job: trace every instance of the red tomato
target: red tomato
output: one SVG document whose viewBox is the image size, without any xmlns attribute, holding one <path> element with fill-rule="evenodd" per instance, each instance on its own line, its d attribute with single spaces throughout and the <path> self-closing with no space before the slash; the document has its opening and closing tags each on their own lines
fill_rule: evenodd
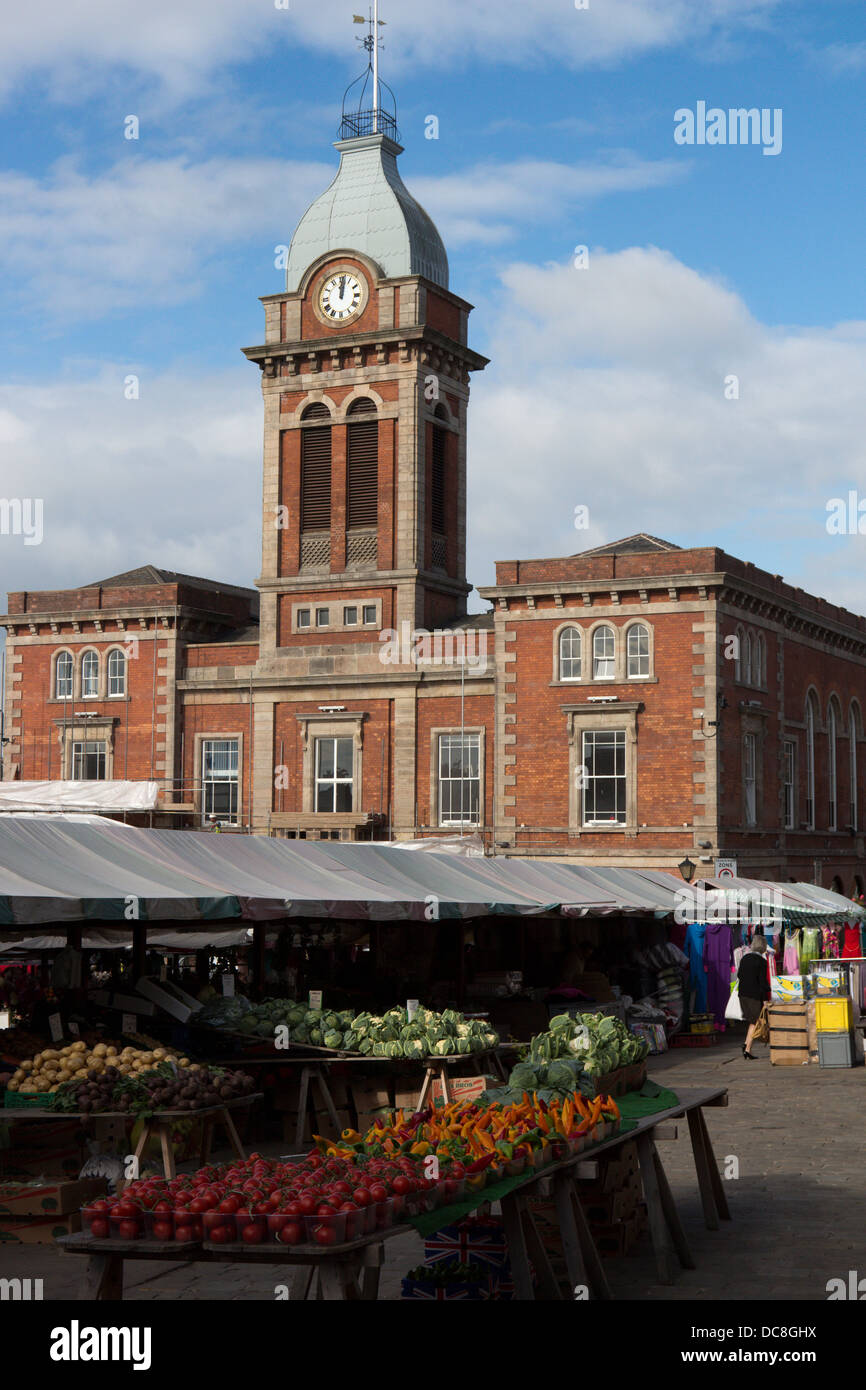
<svg viewBox="0 0 866 1390">
<path fill-rule="evenodd" d="M 227 1214 L 235 1214 L 239 1209 L 240 1203 L 237 1197 L 232 1195 L 225 1198 L 220 1202 L 217 1209 L 220 1213 Z"/>
<path fill-rule="evenodd" d="M 232 1236 L 232 1232 L 227 1225 L 218 1225 L 211 1228 L 209 1232 L 208 1238 L 211 1242 L 219 1244 L 231 1242 Z"/>
<path fill-rule="evenodd" d="M 123 1199 L 114 1206 L 114 1214 L 118 1217 L 132 1219 L 138 1215 L 139 1208 L 134 1201 L 127 1199 Z"/>
<path fill-rule="evenodd" d="M 360 1210 L 355 1202 L 348 1200 L 341 1204 L 338 1210 L 340 1213 L 353 1212 Z"/>
<path fill-rule="evenodd" d="M 364 1187 L 358 1187 L 353 1191 L 352 1196 L 353 1201 L 360 1207 L 368 1207 L 373 1201 L 370 1190 Z"/>
<path fill-rule="evenodd" d="M 336 1211 L 336 1207 L 327 1202 L 323 1202 L 318 1205 L 315 1214 L 320 1217 L 329 1217 L 334 1215 Z"/>
<path fill-rule="evenodd" d="M 299 1199 L 300 1210 L 303 1215 L 312 1215 L 316 1210 L 317 1203 L 315 1198 L 311 1194 L 306 1194 Z"/>
<path fill-rule="evenodd" d="M 172 1239 L 174 1233 L 172 1224 L 167 1221 L 157 1221 L 153 1223 L 152 1231 L 154 1239 L 158 1241 L 168 1241 Z"/>
<path fill-rule="evenodd" d="M 303 1231 L 300 1222 L 289 1222 L 281 1228 L 277 1234 L 277 1240 L 281 1243 L 288 1245 L 294 1245 L 302 1243 L 303 1239 Z"/>
<path fill-rule="evenodd" d="M 155 1205 L 153 1209 L 154 1212 L 160 1214 L 167 1214 L 172 1212 L 172 1206 L 170 1202 L 166 1200 L 160 1200 Z"/>
<path fill-rule="evenodd" d="M 93 1238 L 100 1239 L 104 1239 L 108 1238 L 110 1229 L 108 1220 L 103 1217 L 97 1217 L 91 1221 L 90 1233 Z"/>
<path fill-rule="evenodd" d="M 241 1238 L 244 1243 L 251 1244 L 257 1244 L 263 1242 L 265 1231 L 262 1224 L 250 1223 L 242 1227 L 241 1232 Z"/>
<path fill-rule="evenodd" d="M 411 1183 L 408 1177 L 404 1175 L 397 1175 L 391 1183 L 392 1191 L 399 1194 L 405 1194 L 411 1191 Z"/>
<path fill-rule="evenodd" d="M 284 1209 L 285 1213 L 291 1217 L 300 1217 L 303 1213 L 300 1200 L 292 1200 L 285 1204 Z"/>
<path fill-rule="evenodd" d="M 317 1243 L 324 1246 L 337 1244 L 337 1232 L 334 1225 L 329 1223 L 323 1223 L 314 1227 L 314 1238 Z"/>
<path fill-rule="evenodd" d="M 100 1199 L 90 1204 L 92 1210 L 102 1212 L 109 1211 L 109 1202 L 104 1199 Z"/>
<path fill-rule="evenodd" d="M 120 1239 L 127 1240 L 131 1240 L 137 1238 L 140 1233 L 140 1223 L 134 1220 L 127 1219 L 119 1222 L 118 1227 L 118 1234 Z"/>
<path fill-rule="evenodd" d="M 376 1183 L 371 1186 L 369 1190 L 370 1201 L 378 1203 L 386 1200 L 388 1195 L 387 1190 L 382 1183 Z"/>
<path fill-rule="evenodd" d="M 189 1204 L 189 1211 L 198 1214 L 200 1214 L 208 1209 L 207 1204 L 201 1197 L 195 1197 Z"/>
</svg>

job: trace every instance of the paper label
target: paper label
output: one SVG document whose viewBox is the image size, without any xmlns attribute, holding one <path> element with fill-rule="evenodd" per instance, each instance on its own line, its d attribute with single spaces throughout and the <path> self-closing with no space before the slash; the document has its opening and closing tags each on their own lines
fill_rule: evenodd
<svg viewBox="0 0 866 1390">
<path fill-rule="evenodd" d="M 62 1040 L 63 1036 L 63 1028 L 61 1016 L 58 1012 L 49 1016 L 48 1020 L 51 1038 L 52 1042 L 58 1042 Z"/>
<path fill-rule="evenodd" d="M 76 1038 L 80 1036 L 80 1032 L 79 1025 L 75 1022 L 69 1022 L 69 1031 L 72 1036 Z"/>
<path fill-rule="evenodd" d="M 309 1001 L 308 1006 L 310 1010 L 321 1010 L 323 993 L 321 990 L 311 990 L 309 993 Z"/>
<path fill-rule="evenodd" d="M 235 997 L 235 976 L 231 973 L 222 974 L 222 993 L 224 997 Z"/>
<path fill-rule="evenodd" d="M 121 1032 L 124 1034 L 135 1033 L 137 1030 L 137 1016 L 132 1014 L 124 1013 L 122 1016 L 122 1021 Z"/>
<path fill-rule="evenodd" d="M 412 1023 L 418 1011 L 420 1001 L 416 999 L 409 999 L 406 1004 L 407 1014 L 409 1023 Z"/>
<path fill-rule="evenodd" d="M 11 1022 L 11 1016 L 9 1011 L 0 1011 L 0 1029 L 9 1029 Z"/>
</svg>

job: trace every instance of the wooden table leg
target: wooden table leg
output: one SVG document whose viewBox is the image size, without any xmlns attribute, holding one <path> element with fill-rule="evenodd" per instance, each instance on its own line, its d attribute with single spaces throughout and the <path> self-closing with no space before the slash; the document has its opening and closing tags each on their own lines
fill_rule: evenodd
<svg viewBox="0 0 866 1390">
<path fill-rule="evenodd" d="M 353 1268 L 344 1262 L 327 1260 L 319 1265 L 319 1279 L 324 1301 L 351 1301 L 358 1297 L 357 1287 L 354 1282 Z"/>
<path fill-rule="evenodd" d="M 546 1301 L 562 1300 L 562 1291 L 551 1266 L 532 1214 L 524 1199 L 518 1198 L 520 1209 L 520 1217 L 528 1255 L 534 1267 L 542 1296 Z"/>
<path fill-rule="evenodd" d="M 176 1175 L 176 1171 L 172 1140 L 171 1123 L 161 1119 L 158 1123 L 158 1132 L 161 1146 L 164 1174 L 168 1179 L 173 1179 Z"/>
<path fill-rule="evenodd" d="M 527 1249 L 517 1199 L 513 1193 L 502 1198 L 501 1202 L 503 1222 L 508 1248 L 516 1301 L 534 1301 L 535 1296 Z"/>
<path fill-rule="evenodd" d="M 315 1072 L 315 1078 L 321 1098 L 323 1101 L 333 1128 L 335 1138 L 339 1138 L 341 1133 L 340 1123 L 324 1069 Z"/>
<path fill-rule="evenodd" d="M 422 1111 L 425 1107 L 425 1103 L 428 1092 L 430 1090 L 435 1073 L 431 1067 L 427 1066 L 425 1069 L 424 1077 L 416 1105 L 416 1113 Z"/>
<path fill-rule="evenodd" d="M 310 1072 L 305 1065 L 301 1070 L 299 1097 L 298 1122 L 295 1139 L 295 1150 L 299 1153 L 303 1150 L 306 1127 Z"/>
<path fill-rule="evenodd" d="M 696 1268 L 671 1190 L 657 1150 L 653 1145 L 653 1160 L 660 1198 L 668 1228 L 682 1268 L 692 1269 Z"/>
<path fill-rule="evenodd" d="M 135 1176 L 137 1179 L 140 1169 L 140 1161 L 145 1149 L 147 1142 L 151 1135 L 151 1122 L 147 1119 L 143 1124 L 142 1130 L 133 1155 L 136 1161 L 135 1170 Z"/>
<path fill-rule="evenodd" d="M 205 1166 L 208 1162 L 211 1149 L 214 1129 L 214 1117 L 210 1115 L 202 1118 L 202 1126 L 200 1152 L 200 1166 Z"/>
<path fill-rule="evenodd" d="M 240 1160 L 244 1161 L 246 1157 L 245 1152 L 232 1119 L 230 1112 L 227 1108 L 223 1108 L 220 1113 L 225 1128 L 229 1136 L 232 1147 L 235 1154 Z"/>
<path fill-rule="evenodd" d="M 596 1298 L 600 1300 L 611 1300 L 613 1296 L 610 1289 L 602 1261 L 595 1244 L 576 1189 L 569 1179 L 570 1197 L 575 1228 L 587 1274 L 590 1288 Z"/>
<path fill-rule="evenodd" d="M 443 1064 L 440 1068 L 440 1078 L 443 1088 L 444 1103 L 446 1106 L 450 1104 L 452 1099 L 449 1083 L 447 1067 Z"/>
<path fill-rule="evenodd" d="M 306 1301 L 315 1271 L 315 1266 L 300 1266 L 294 1272 L 291 1279 L 289 1301 Z"/>
<path fill-rule="evenodd" d="M 659 1283 L 672 1285 L 674 1278 L 672 1252 L 666 1219 L 658 1184 L 655 1163 L 655 1147 L 650 1130 L 638 1135 L 637 1146 L 640 1169 L 647 1205 L 650 1231 L 658 1269 Z"/>
<path fill-rule="evenodd" d="M 115 1254 L 94 1254 L 87 1258 L 85 1274 L 77 1296 L 80 1301 L 121 1301 L 123 1297 L 123 1257 Z"/>
<path fill-rule="evenodd" d="M 719 1230 L 719 1218 L 716 1206 L 712 1180 L 709 1165 L 709 1161 L 704 1142 L 704 1132 L 702 1128 L 700 1110 L 696 1109 L 687 1111 L 687 1119 L 706 1227 L 711 1230 Z"/>
<path fill-rule="evenodd" d="M 728 1221 L 732 1220 L 727 1201 L 724 1185 L 714 1153 L 703 1110 L 699 1108 L 696 1112 L 702 1136 L 704 1152 L 706 1156 L 711 1183 L 716 1206 L 720 1219 Z"/>
<path fill-rule="evenodd" d="M 365 1301 L 377 1301 L 378 1297 L 381 1268 L 377 1266 L 364 1269 L 361 1280 L 361 1298 Z"/>
<path fill-rule="evenodd" d="M 572 1181 L 567 1173 L 561 1172 L 554 1179 L 553 1191 L 554 1201 L 560 1232 L 567 1272 L 572 1291 L 579 1286 L 590 1287 L 582 1249 L 578 1236 L 571 1199 Z"/>
</svg>

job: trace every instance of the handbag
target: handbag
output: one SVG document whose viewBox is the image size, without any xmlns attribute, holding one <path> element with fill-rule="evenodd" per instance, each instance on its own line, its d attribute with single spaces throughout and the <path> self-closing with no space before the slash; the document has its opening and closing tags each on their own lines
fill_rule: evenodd
<svg viewBox="0 0 866 1390">
<path fill-rule="evenodd" d="M 743 1021 L 743 1015 L 739 997 L 738 986 L 738 981 L 734 980 L 731 985 L 731 990 L 730 997 L 725 1010 L 725 1018 L 729 1021 Z"/>
<path fill-rule="evenodd" d="M 757 1041 L 765 1043 L 769 1042 L 770 1035 L 768 1015 L 768 1006 L 765 1002 L 763 1006 L 754 1030 L 753 1041 Z"/>
</svg>

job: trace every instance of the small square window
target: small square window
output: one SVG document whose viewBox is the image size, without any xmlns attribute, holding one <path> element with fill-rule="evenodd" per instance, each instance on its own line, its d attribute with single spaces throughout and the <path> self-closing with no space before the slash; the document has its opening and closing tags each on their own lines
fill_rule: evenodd
<svg viewBox="0 0 866 1390">
<path fill-rule="evenodd" d="M 316 626 L 319 628 L 325 628 L 329 626 L 330 622 L 330 610 L 327 608 L 318 608 L 316 611 Z"/>
<path fill-rule="evenodd" d="M 377 620 L 377 608 L 375 604 L 371 605 L 363 605 L 363 622 L 365 625 L 370 624 L 375 624 Z"/>
<path fill-rule="evenodd" d="M 357 607 L 345 607 L 343 613 L 344 626 L 354 626 L 358 624 L 358 611 Z"/>
<path fill-rule="evenodd" d="M 302 609 L 297 611 L 296 621 L 298 629 L 310 628 L 311 611 L 308 609 Z"/>
</svg>

